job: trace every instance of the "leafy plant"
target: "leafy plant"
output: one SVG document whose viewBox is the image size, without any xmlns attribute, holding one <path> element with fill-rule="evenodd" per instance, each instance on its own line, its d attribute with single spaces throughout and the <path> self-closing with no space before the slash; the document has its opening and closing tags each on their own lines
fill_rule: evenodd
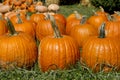
<svg viewBox="0 0 120 80">
<path fill-rule="evenodd" d="M 116 11 L 120 10 L 120 0 L 90 0 L 93 6 L 94 5 L 96 7 L 102 6 L 106 12 L 113 13 L 115 11 Z"/>
</svg>

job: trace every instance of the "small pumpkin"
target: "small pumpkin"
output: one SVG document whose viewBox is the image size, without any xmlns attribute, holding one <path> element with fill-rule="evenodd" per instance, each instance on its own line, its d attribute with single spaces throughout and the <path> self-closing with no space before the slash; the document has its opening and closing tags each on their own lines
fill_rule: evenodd
<svg viewBox="0 0 120 80">
<path fill-rule="evenodd" d="M 83 17 L 82 20 L 80 20 L 79 24 L 72 27 L 74 28 L 71 29 L 70 36 L 72 37 L 76 40 L 80 48 L 82 48 L 83 44 L 89 37 L 97 35 L 96 36 L 98 35 L 98 31 L 94 28 L 95 27 L 90 24 L 86 23 L 86 17 Z"/>
<path fill-rule="evenodd" d="M 95 14 L 91 16 L 90 16 L 87 21 L 90 25 L 91 23 L 98 31 L 99 26 L 104 22 L 108 21 L 108 19 L 106 18 L 107 17 L 99 14 Z"/>
<path fill-rule="evenodd" d="M 35 13 L 37 14 L 32 14 L 30 17 L 31 20 L 37 23 L 39 23 L 39 21 L 41 21 L 45 19 L 45 15 L 42 13 Z"/>
<path fill-rule="evenodd" d="M 71 21 L 73 19 L 77 19 L 75 18 L 80 19 L 82 18 L 82 14 L 79 14 L 78 11 L 75 11 L 66 18 L 67 22 Z"/>
</svg>

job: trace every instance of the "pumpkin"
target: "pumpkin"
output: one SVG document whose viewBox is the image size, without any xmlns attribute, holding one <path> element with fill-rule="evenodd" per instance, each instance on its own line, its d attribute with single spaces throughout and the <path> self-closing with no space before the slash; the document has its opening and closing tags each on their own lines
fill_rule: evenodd
<svg viewBox="0 0 120 80">
<path fill-rule="evenodd" d="M 54 31 L 53 31 L 51 23 L 49 19 L 48 19 L 41 21 L 37 24 L 36 29 L 36 36 L 39 41 L 45 37 L 49 35 L 53 35 L 54 33 Z M 65 34 L 65 27 L 62 23 L 61 25 L 61 21 L 60 23 L 57 19 L 56 22 L 56 23 L 61 33 L 61 34 Z"/>
<path fill-rule="evenodd" d="M 114 14 L 110 15 L 114 18 L 115 21 L 120 21 L 120 12 L 118 11 L 114 11 Z"/>
<path fill-rule="evenodd" d="M 61 35 L 60 32 L 55 23 L 53 17 L 50 18 L 52 25 L 53 29 L 55 33 L 54 37 L 52 34 L 52 36 L 48 36 L 41 40 L 39 47 L 38 54 L 39 52 L 38 56 L 38 60 L 39 68 L 44 72 L 49 70 L 62 69 L 67 69 L 71 66 L 69 65 L 74 65 L 79 59 L 80 55 L 79 57 L 79 49 L 76 43 L 73 38 L 72 38 L 69 36 L 65 35 Z"/>
<path fill-rule="evenodd" d="M 43 12 L 47 12 L 47 10 L 48 10 L 46 6 L 40 5 L 36 5 L 35 8 L 36 11 L 43 13 Z"/>
<path fill-rule="evenodd" d="M 0 8 L 0 13 L 5 13 L 9 11 L 10 11 L 10 6 L 8 5 L 1 5 Z"/>
<path fill-rule="evenodd" d="M 17 16 L 18 20 L 16 24 L 14 24 L 15 30 L 18 31 L 22 31 L 28 34 L 34 38 L 35 38 L 35 28 L 32 22 L 27 20 L 23 20 L 21 19 L 19 13 Z"/>
<path fill-rule="evenodd" d="M 75 18 L 80 19 L 82 18 L 82 15 L 77 12 L 79 11 L 74 11 L 73 13 L 68 16 L 66 20 L 67 20 L 67 22 L 71 21 L 73 19 L 77 19 Z"/>
<path fill-rule="evenodd" d="M 10 20 L 7 17 L 7 23 L 9 31 L 10 32 L 4 35 L 0 36 L 0 50 L 1 48 L 0 55 L 0 67 L 3 69 L 14 69 L 16 67 L 25 67 L 25 68 L 33 66 L 37 59 L 37 48 L 35 40 L 30 36 L 27 34 L 23 32 L 16 32 Z"/>
<path fill-rule="evenodd" d="M 105 23 L 103 23 L 100 30 L 99 36 L 95 36 L 91 37 L 88 39 L 87 40 L 84 45 L 82 49 L 81 58 L 81 63 L 83 63 L 90 68 L 95 72 L 101 71 L 101 70 L 105 72 L 106 72 L 110 71 L 114 69 L 119 70 L 120 68 L 120 51 L 119 47 L 120 49 L 119 40 L 117 38 L 107 37 L 106 38 L 105 31 Z"/>
<path fill-rule="evenodd" d="M 66 28 L 66 20 L 65 16 L 59 13 L 55 13 L 57 14 L 53 14 L 54 18 L 59 21 L 62 23 L 60 24 L 63 24 Z"/>
<path fill-rule="evenodd" d="M 119 32 L 120 28 L 120 22 L 118 21 L 108 21 L 107 20 L 105 29 L 106 31 L 106 36 L 109 37 L 115 37 L 115 36 L 120 38 L 120 30 Z"/>
<path fill-rule="evenodd" d="M 0 36 L 8 32 L 8 30 L 6 26 L 6 23 L 2 16 L 2 14 L 0 14 Z"/>
<path fill-rule="evenodd" d="M 51 4 L 48 6 L 48 10 L 51 11 L 57 12 L 60 8 L 59 5 L 55 4 Z"/>
<path fill-rule="evenodd" d="M 24 20 L 26 19 L 25 14 L 19 13 L 20 12 L 17 13 L 16 11 L 14 14 L 13 12 L 13 16 L 11 13 L 10 21 L 11 20 L 13 24 L 14 24 L 18 23 L 18 19 L 17 15 L 19 14 L 21 19 Z"/>
<path fill-rule="evenodd" d="M 108 21 L 108 18 L 107 20 L 106 16 L 96 14 L 91 16 L 90 16 L 87 21 L 90 25 L 91 23 L 98 31 L 99 26 L 104 22 Z"/>
<path fill-rule="evenodd" d="M 98 7 L 101 9 L 97 11 L 94 11 L 94 14 L 97 15 L 105 17 L 107 20 L 107 15 L 109 14 L 105 12 L 103 7 L 102 6 Z"/>
<path fill-rule="evenodd" d="M 98 33 L 94 27 L 95 26 L 93 26 L 90 24 L 86 23 L 86 17 L 83 17 L 82 20 L 80 20 L 79 24 L 72 27 L 74 28 L 71 29 L 70 36 L 72 37 L 76 40 L 80 48 L 82 48 L 83 44 L 89 37 L 94 36 L 96 35 L 97 37 Z"/>
<path fill-rule="evenodd" d="M 45 19 L 45 15 L 42 13 L 35 13 L 37 14 L 32 14 L 30 18 L 31 20 L 37 23 L 39 23 L 39 21 L 41 21 Z"/>
</svg>

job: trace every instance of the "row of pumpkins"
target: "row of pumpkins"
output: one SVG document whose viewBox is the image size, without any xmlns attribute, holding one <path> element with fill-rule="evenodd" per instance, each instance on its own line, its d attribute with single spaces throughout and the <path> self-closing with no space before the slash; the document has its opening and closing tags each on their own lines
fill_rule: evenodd
<svg viewBox="0 0 120 80">
<path fill-rule="evenodd" d="M 80 14 L 76 11 L 72 14 L 70 14 L 66 19 L 62 14 L 50 12 L 42 13 L 35 13 L 30 16 L 30 15 L 25 12 L 24 12 L 17 10 L 16 12 L 12 12 L 8 11 L 9 15 L 6 15 L 1 13 L 0 16 L 0 65 L 1 69 L 6 69 L 18 67 L 31 67 L 35 64 L 34 63 L 38 62 L 39 67 L 44 73 L 44 71 L 48 71 L 50 69 L 67 69 L 72 65 L 76 64 L 77 60 L 89 67 L 94 71 L 99 71 L 102 66 L 102 70 L 107 71 L 109 71 L 113 69 L 119 70 L 120 68 L 120 45 L 119 41 L 120 31 L 119 12 L 115 12 L 115 14 L 113 15 L 108 15 L 108 13 L 104 12 L 102 8 L 101 7 L 102 11 L 98 11 L 93 15 L 88 18 L 86 18 L 86 16 Z M 36 45 L 36 40 L 37 38 L 40 42 L 39 46 Z M 81 47 L 82 51 L 79 51 Z"/>
</svg>

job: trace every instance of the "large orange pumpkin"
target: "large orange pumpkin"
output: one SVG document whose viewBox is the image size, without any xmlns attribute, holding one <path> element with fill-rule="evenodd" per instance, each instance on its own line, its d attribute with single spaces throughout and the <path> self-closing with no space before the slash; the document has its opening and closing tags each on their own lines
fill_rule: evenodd
<svg viewBox="0 0 120 80">
<path fill-rule="evenodd" d="M 41 42 L 39 46 L 39 51 L 38 60 L 39 68 L 43 71 L 47 71 L 53 69 L 66 69 L 71 65 L 75 64 L 78 59 L 79 61 L 79 49 L 76 43 L 73 38 L 69 37 L 70 36 L 61 35 L 59 31 L 58 32 L 58 28 L 54 27 L 56 25 L 52 22 L 55 22 L 51 20 L 53 28 L 55 32 L 55 36 L 49 36 L 41 40 Z"/>
<path fill-rule="evenodd" d="M 7 22 L 9 27 L 8 27 L 10 30 L 8 34 L 1 36 L 0 37 L 0 67 L 3 68 L 8 68 L 6 69 L 17 67 L 29 67 L 33 65 L 36 61 L 37 57 L 37 47 L 35 42 L 33 38 L 27 34 L 22 32 L 16 32 L 14 28 L 9 19 L 7 19 Z"/>
<path fill-rule="evenodd" d="M 104 23 L 101 27 L 100 33 L 99 37 L 97 36 L 90 37 L 86 42 L 83 47 L 81 55 L 81 62 L 84 63 L 94 71 L 98 71 L 103 70 L 106 72 L 111 71 L 113 69 L 120 70 L 120 47 L 119 40 L 115 38 L 107 37 L 105 36 L 104 25 Z"/>
</svg>

